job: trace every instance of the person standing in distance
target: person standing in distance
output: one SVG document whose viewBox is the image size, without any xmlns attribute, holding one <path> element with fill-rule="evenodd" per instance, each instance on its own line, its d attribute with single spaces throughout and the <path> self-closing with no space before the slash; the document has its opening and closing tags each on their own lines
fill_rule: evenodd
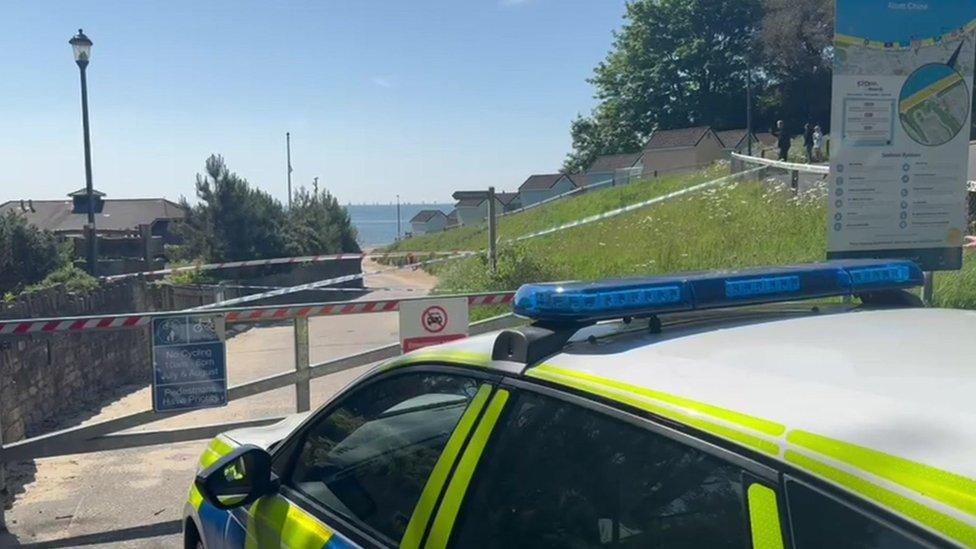
<svg viewBox="0 0 976 549">
<path fill-rule="evenodd" d="M 777 120 L 776 127 L 772 133 L 777 137 L 777 143 L 779 151 L 779 155 L 778 159 L 782 161 L 786 161 L 788 157 L 788 154 L 791 143 L 791 137 L 786 128 L 783 120 Z"/>
<path fill-rule="evenodd" d="M 812 124 L 808 123 L 804 124 L 804 148 L 806 153 L 807 163 L 813 163 L 814 159 L 813 155 L 814 143 L 814 130 Z"/>
<path fill-rule="evenodd" d="M 813 153 L 814 161 L 819 162 L 825 160 L 823 152 L 824 136 L 820 125 L 815 125 L 813 132 Z"/>
</svg>

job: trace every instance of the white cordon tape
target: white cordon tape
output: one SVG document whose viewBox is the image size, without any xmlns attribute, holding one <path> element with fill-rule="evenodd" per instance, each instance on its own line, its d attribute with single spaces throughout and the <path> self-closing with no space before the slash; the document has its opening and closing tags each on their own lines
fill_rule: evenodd
<svg viewBox="0 0 976 549">
<path fill-rule="evenodd" d="M 584 225 L 600 221 L 663 202 L 713 186 L 721 185 L 742 177 L 767 168 L 767 165 L 754 168 L 695 185 L 670 193 L 644 201 L 561 225 L 519 237 L 508 242 L 516 242 L 539 237 Z"/>
<path fill-rule="evenodd" d="M 741 161 L 756 164 L 760 164 L 765 166 L 778 168 L 789 171 L 796 171 L 808 173 L 813 173 L 825 175 L 829 175 L 829 166 L 825 165 L 794 163 L 745 155 L 733 152 L 732 157 Z"/>
<path fill-rule="evenodd" d="M 470 256 L 476 255 L 480 252 L 463 252 L 447 257 L 429 260 L 400 267 L 394 267 L 377 271 L 342 276 L 290 287 L 282 288 L 223 301 L 194 308 L 187 311 L 201 311 L 218 308 L 222 308 L 260 300 L 334 285 L 361 279 L 368 276 L 400 270 L 408 267 L 413 268 Z"/>
<path fill-rule="evenodd" d="M 389 312 L 398 310 L 400 302 L 418 299 L 416 298 L 308 304 L 273 307 L 260 307 L 230 311 L 214 311 L 214 314 L 223 314 L 228 322 L 242 321 L 287 319 L 300 317 L 344 315 Z M 150 325 L 152 318 L 178 315 L 186 311 L 138 315 L 116 315 L 0 321 L 0 335 L 19 335 L 26 334 L 134 328 Z M 467 297 L 470 306 L 510 304 L 514 297 L 514 292 L 492 292 L 459 296 L 442 296 L 446 297 Z"/>
<path fill-rule="evenodd" d="M 218 263 L 199 265 L 191 265 L 145 272 L 129 273 L 104 277 L 105 280 L 114 280 L 124 278 L 140 276 L 150 277 L 155 276 L 163 276 L 180 272 L 203 271 L 224 269 L 245 267 L 290 264 L 311 263 L 369 258 L 378 260 L 411 256 L 420 257 L 428 256 L 455 255 L 469 252 L 451 251 L 448 252 L 394 252 L 371 254 L 358 253 L 291 257 Z"/>
</svg>

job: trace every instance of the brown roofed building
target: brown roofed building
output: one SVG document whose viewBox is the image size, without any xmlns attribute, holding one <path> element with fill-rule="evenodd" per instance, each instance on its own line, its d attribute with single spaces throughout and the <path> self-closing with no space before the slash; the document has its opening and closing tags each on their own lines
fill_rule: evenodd
<svg viewBox="0 0 976 549">
<path fill-rule="evenodd" d="M 746 139 L 747 130 L 743 129 L 730 129 L 716 132 L 726 151 L 736 152 L 744 155 L 748 149 L 748 143 Z M 753 134 L 752 139 L 753 153 L 758 154 L 760 148 L 760 144 L 755 134 Z"/>
<path fill-rule="evenodd" d="M 95 216 L 95 224 L 99 242 L 99 273 L 105 275 L 141 269 L 147 266 L 133 264 L 130 259 L 157 261 L 164 260 L 164 244 L 177 244 L 182 240 L 173 232 L 173 225 L 185 219 L 187 212 L 181 205 L 163 198 L 127 199 L 106 199 L 105 194 L 96 190 L 92 194 Z M 76 255 L 83 256 L 85 229 L 87 223 L 88 203 L 85 188 L 66 195 L 68 200 L 12 200 L 0 204 L 0 216 L 14 212 L 24 217 L 28 223 L 40 229 L 52 232 L 62 240 L 74 242 Z M 101 265 L 106 257 L 120 260 L 111 265 Z"/>
<path fill-rule="evenodd" d="M 574 179 L 563 174 L 556 173 L 554 174 L 539 174 L 530 176 L 519 188 L 519 192 L 521 200 L 521 207 L 527 207 L 537 203 L 570 191 L 581 186 Z"/>
<path fill-rule="evenodd" d="M 420 211 L 410 219 L 411 229 L 413 235 L 420 235 L 443 231 L 447 224 L 448 218 L 446 214 L 440 210 L 432 209 L 426 209 Z"/>
<path fill-rule="evenodd" d="M 487 191 L 456 191 L 452 196 L 457 202 L 455 206 L 455 210 L 459 225 L 470 225 L 480 223 L 486 220 L 488 216 L 488 208 Z M 504 210 L 504 205 L 499 199 L 498 193 L 496 194 L 495 201 L 496 214 L 501 214 Z"/>
<path fill-rule="evenodd" d="M 170 233 L 170 223 L 184 219 L 187 212 L 179 204 L 163 198 L 131 199 L 105 199 L 105 194 L 94 190 L 93 197 L 95 205 L 95 223 L 98 234 L 139 232 L 141 225 L 149 225 L 153 235 L 167 237 Z M 87 223 L 87 203 L 85 189 L 68 194 L 69 200 L 13 200 L 0 204 L 0 215 L 13 211 L 22 214 L 30 224 L 40 229 L 52 231 L 60 236 L 81 236 Z"/>
<path fill-rule="evenodd" d="M 518 192 L 500 192 L 495 194 L 499 201 L 503 206 L 504 211 L 512 211 L 521 208 L 521 199 Z"/>
<path fill-rule="evenodd" d="M 616 154 L 599 156 L 586 170 L 584 186 L 609 182 L 613 185 L 624 184 L 640 178 L 644 169 L 640 161 L 642 152 L 631 153 Z"/>
<path fill-rule="evenodd" d="M 707 166 L 726 156 L 724 145 L 715 133 L 707 126 L 654 131 L 645 146 L 640 161 L 645 176 L 654 176 L 691 171 Z"/>
<path fill-rule="evenodd" d="M 460 226 L 459 218 L 456 209 L 453 209 L 447 216 L 447 222 L 446 220 L 445 230 L 452 229 Z"/>
</svg>

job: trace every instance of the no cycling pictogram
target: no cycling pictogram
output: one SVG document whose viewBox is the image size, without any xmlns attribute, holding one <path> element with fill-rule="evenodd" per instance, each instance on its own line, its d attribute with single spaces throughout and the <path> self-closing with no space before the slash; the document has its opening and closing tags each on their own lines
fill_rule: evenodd
<svg viewBox="0 0 976 549">
<path fill-rule="evenodd" d="M 448 324 L 448 315 L 445 309 L 437 305 L 425 308 L 421 315 L 421 324 L 426 331 L 432 333 L 438 333 L 444 330 Z"/>
</svg>

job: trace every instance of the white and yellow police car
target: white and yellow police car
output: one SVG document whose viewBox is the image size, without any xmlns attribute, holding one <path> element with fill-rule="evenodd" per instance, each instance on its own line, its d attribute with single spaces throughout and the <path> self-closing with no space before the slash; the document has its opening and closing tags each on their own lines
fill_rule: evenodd
<svg viewBox="0 0 976 549">
<path fill-rule="evenodd" d="M 490 547 L 596 547 L 723 548 L 976 546 L 976 313 L 925 308 L 908 289 L 922 284 L 922 272 L 908 261 L 845 261 L 766 269 L 582 283 L 526 285 L 516 293 L 515 312 L 532 320 L 529 325 L 409 354 L 379 366 L 315 412 L 269 427 L 230 432 L 211 441 L 186 504 L 185 532 L 187 547 Z M 858 295 L 857 305 L 820 298 Z"/>
</svg>

